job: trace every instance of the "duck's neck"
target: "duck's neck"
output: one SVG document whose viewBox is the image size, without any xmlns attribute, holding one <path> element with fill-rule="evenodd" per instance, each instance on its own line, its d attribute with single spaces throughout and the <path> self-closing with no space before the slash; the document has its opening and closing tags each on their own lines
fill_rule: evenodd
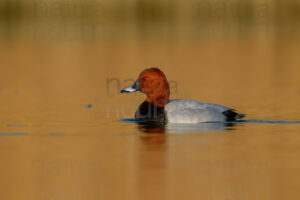
<svg viewBox="0 0 300 200">
<path fill-rule="evenodd" d="M 148 94 L 146 100 L 144 101 L 152 104 L 156 107 L 163 107 L 168 103 L 169 97 L 169 91 L 168 91 L 164 93 L 152 94 Z"/>
</svg>

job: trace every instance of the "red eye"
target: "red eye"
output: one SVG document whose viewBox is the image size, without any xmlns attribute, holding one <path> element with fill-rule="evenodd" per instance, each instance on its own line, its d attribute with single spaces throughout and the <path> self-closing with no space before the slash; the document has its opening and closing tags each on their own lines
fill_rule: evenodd
<svg viewBox="0 0 300 200">
<path fill-rule="evenodd" d="M 148 75 L 144 77 L 147 79 L 149 79 L 151 77 Z"/>
</svg>

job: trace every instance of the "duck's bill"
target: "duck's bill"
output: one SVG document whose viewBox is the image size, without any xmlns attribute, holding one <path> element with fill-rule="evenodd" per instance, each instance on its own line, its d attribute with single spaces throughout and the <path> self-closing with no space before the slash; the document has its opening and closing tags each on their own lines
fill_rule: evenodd
<svg viewBox="0 0 300 200">
<path fill-rule="evenodd" d="M 129 88 L 126 88 L 120 91 L 122 93 L 128 93 L 138 91 L 132 87 L 127 87 Z"/>
<path fill-rule="evenodd" d="M 140 91 L 141 89 L 141 87 L 138 79 L 133 85 L 120 91 L 122 93 L 129 93 L 137 91 Z"/>
</svg>

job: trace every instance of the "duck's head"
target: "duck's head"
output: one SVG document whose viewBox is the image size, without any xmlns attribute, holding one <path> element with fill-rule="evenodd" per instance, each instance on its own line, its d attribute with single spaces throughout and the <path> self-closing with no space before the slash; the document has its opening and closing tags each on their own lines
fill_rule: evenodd
<svg viewBox="0 0 300 200">
<path fill-rule="evenodd" d="M 156 106 L 159 107 L 163 107 L 168 102 L 170 93 L 169 86 L 168 82 L 165 75 L 164 74 L 160 69 L 156 68 L 148 68 L 141 72 L 138 78 L 133 85 L 129 87 L 122 90 L 121 89 L 121 93 L 126 93 L 131 92 L 140 91 L 146 94 L 148 96 L 147 97 L 146 101 L 152 103 Z"/>
</svg>

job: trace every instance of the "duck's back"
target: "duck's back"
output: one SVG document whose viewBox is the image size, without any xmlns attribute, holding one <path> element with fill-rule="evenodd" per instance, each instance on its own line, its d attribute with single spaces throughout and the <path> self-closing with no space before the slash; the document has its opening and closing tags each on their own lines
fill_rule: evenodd
<svg viewBox="0 0 300 200">
<path fill-rule="evenodd" d="M 231 109 L 227 107 L 216 104 L 208 103 L 197 101 L 190 100 L 174 99 L 169 101 L 165 106 L 166 118 L 169 123 L 192 123 L 205 122 L 228 121 L 232 121 L 239 118 L 242 118 L 244 115 L 236 113 Z"/>
</svg>

